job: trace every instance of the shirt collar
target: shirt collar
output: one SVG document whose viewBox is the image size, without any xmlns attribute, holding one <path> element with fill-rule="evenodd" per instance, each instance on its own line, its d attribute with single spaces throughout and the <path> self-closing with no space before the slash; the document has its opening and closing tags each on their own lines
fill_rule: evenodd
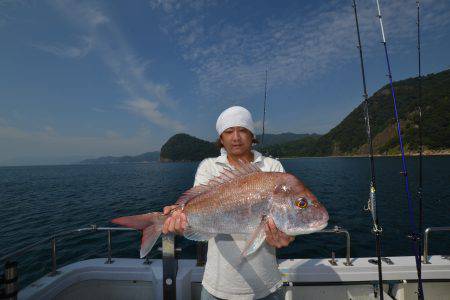
<svg viewBox="0 0 450 300">
<path fill-rule="evenodd" d="M 220 151 L 221 155 L 216 159 L 216 163 L 222 164 L 229 165 L 228 159 L 227 158 L 227 154 L 226 150 L 222 147 Z M 254 158 L 253 163 L 257 163 L 262 162 L 263 158 L 262 154 L 259 152 L 255 150 L 251 150 L 254 155 Z"/>
</svg>

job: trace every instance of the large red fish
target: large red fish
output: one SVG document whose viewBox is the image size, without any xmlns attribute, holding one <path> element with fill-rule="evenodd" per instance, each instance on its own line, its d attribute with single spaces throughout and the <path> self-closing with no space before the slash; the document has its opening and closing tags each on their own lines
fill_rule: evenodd
<svg viewBox="0 0 450 300">
<path fill-rule="evenodd" d="M 267 217 L 272 217 L 279 230 L 289 235 L 306 234 L 321 230 L 327 226 L 329 216 L 325 208 L 318 202 L 316 197 L 307 189 L 301 181 L 291 174 L 278 172 L 262 172 L 257 166 L 250 164 L 242 164 L 238 169 L 224 169 L 219 176 L 210 180 L 207 184 L 194 187 L 184 193 L 177 201 L 178 206 L 175 210 L 182 210 L 186 215 L 188 222 L 188 226 L 184 232 L 184 236 L 189 239 L 199 241 L 206 241 L 218 234 L 244 234 L 248 236 L 248 242 L 241 255 L 246 256 L 256 251 L 265 239 L 265 225 Z M 151 212 L 146 214 L 123 217 L 112 220 L 113 223 L 142 230 L 143 232 L 140 254 L 142 258 L 151 250 L 161 233 L 162 225 L 168 216 L 158 212 Z"/>
</svg>

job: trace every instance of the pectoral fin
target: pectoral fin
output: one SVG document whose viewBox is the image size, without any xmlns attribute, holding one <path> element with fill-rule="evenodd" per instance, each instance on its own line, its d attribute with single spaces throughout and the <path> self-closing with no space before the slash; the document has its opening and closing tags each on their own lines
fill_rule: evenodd
<svg viewBox="0 0 450 300">
<path fill-rule="evenodd" d="M 266 237 L 265 228 L 266 221 L 264 217 L 260 224 L 253 233 L 250 237 L 245 248 L 244 249 L 241 254 L 242 257 L 246 257 L 251 254 L 257 251 L 260 247 L 264 241 Z"/>
</svg>

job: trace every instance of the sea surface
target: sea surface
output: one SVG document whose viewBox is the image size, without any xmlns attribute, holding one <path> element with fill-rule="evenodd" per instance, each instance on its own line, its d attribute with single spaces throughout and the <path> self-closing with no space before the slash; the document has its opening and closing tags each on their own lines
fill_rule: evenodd
<svg viewBox="0 0 450 300">
<path fill-rule="evenodd" d="M 143 164 L 76 165 L 18 167 L 0 167 L 0 257 L 60 231 L 87 227 L 92 224 L 100 226 L 110 226 L 109 220 L 116 217 L 161 210 L 163 206 L 174 203 L 182 192 L 191 187 L 198 163 L 163 163 L 155 162 Z M 363 207 L 367 204 L 370 177 L 369 162 L 367 158 L 299 158 L 281 160 L 286 170 L 302 179 L 329 211 L 330 217 L 329 228 L 340 226 L 350 231 L 352 257 L 361 257 L 375 256 L 375 246 L 370 213 L 364 211 Z M 406 237 L 409 232 L 408 211 L 400 158 L 375 157 L 377 188 L 378 214 L 383 231 L 382 248 L 384 256 L 412 255 L 410 243 Z M 437 226 L 450 226 L 450 157 L 424 157 L 423 170 L 424 227 Z M 314 234 L 298 237 L 290 246 L 278 251 L 278 257 L 307 258 L 329 257 L 334 250 L 337 257 L 345 257 L 345 236 L 332 234 Z M 88 258 L 107 257 L 106 232 L 75 234 L 57 241 L 58 266 Z M 18 257 L 21 287 L 25 286 L 50 271 L 50 242 L 46 243 Z M 114 257 L 138 257 L 139 239 L 138 232 L 114 232 L 112 248 Z M 450 232 L 432 234 L 430 246 L 431 254 L 450 254 Z M 418 171 L 418 158 L 408 158 L 407 163 L 411 189 L 416 210 L 417 206 L 416 198 Z M 180 238 L 179 243 L 183 250 L 181 256 L 185 258 L 195 258 L 196 248 L 193 242 Z M 153 251 L 151 257 L 159 257 L 158 251 Z"/>
</svg>

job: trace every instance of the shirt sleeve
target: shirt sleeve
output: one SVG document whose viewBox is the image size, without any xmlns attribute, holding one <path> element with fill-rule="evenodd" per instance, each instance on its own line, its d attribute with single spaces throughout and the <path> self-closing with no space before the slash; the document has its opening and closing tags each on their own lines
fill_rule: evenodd
<svg viewBox="0 0 450 300">
<path fill-rule="evenodd" d="M 274 163 L 271 169 L 273 169 L 270 171 L 275 172 L 282 172 L 284 173 L 285 171 L 282 165 L 278 160 L 274 160 Z"/>
<path fill-rule="evenodd" d="M 209 180 L 211 177 L 210 171 L 208 167 L 208 165 L 211 163 L 206 159 L 204 159 L 199 165 L 197 169 L 193 186 L 197 186 L 201 184 L 206 184 Z"/>
</svg>

